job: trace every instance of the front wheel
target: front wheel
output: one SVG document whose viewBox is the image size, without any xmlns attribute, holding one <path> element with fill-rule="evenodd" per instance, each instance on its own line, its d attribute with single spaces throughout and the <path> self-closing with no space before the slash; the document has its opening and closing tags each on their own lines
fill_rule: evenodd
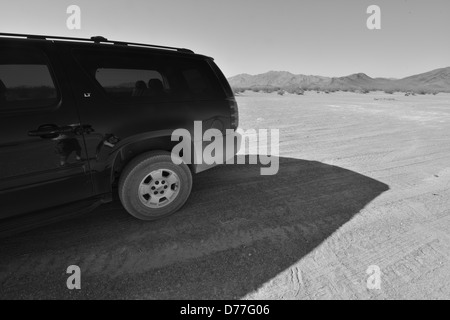
<svg viewBox="0 0 450 320">
<path fill-rule="evenodd" d="M 192 187 L 192 176 L 190 171 L 186 164 L 177 165 L 172 162 L 171 153 L 162 151 L 153 151 L 141 155 L 132 160 L 125 168 L 121 175 L 119 182 L 119 196 L 122 204 L 129 213 L 135 217 L 142 220 L 156 220 L 167 216 L 175 212 L 182 207 L 189 197 Z"/>
</svg>

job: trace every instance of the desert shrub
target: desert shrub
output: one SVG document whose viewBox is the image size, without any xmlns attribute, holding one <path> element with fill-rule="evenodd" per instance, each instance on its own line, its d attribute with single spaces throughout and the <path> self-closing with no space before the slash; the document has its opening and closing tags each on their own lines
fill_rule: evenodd
<svg viewBox="0 0 450 320">
<path fill-rule="evenodd" d="M 277 91 L 280 89 L 273 87 L 267 87 L 263 89 L 263 92 L 267 93 L 271 93 L 275 91 Z"/>
<path fill-rule="evenodd" d="M 291 94 L 302 95 L 304 94 L 304 90 L 302 88 L 298 87 L 296 88 L 292 88 L 286 89 L 286 93 L 287 92 Z"/>
<path fill-rule="evenodd" d="M 234 94 L 237 95 L 241 93 L 243 93 L 247 90 L 244 88 L 232 88 Z"/>
<path fill-rule="evenodd" d="M 261 85 L 257 86 L 253 86 L 249 88 L 246 89 L 249 90 L 250 90 L 254 92 L 258 92 L 271 93 L 280 90 L 281 88 L 268 85 Z"/>
<path fill-rule="evenodd" d="M 418 89 L 420 90 L 415 90 L 415 93 L 420 95 L 424 95 L 427 94 L 427 91 L 423 89 Z"/>
</svg>

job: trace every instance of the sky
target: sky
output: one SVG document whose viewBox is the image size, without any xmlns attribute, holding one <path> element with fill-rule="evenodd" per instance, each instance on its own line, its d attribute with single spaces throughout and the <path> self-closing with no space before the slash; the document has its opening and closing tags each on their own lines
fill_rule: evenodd
<svg viewBox="0 0 450 320">
<path fill-rule="evenodd" d="M 212 56 L 227 77 L 242 73 L 258 74 L 273 70 L 325 76 L 342 76 L 362 72 L 370 76 L 399 78 L 440 68 L 450 66 L 450 0 L 246 0 L 48 0 L 0 0 L 0 32 L 42 34 L 76 37 L 86 37 L 101 35 L 109 39 L 189 48 L 198 53 Z M 69 30 L 65 23 L 69 16 L 66 12 L 68 5 L 78 5 L 81 10 L 81 30 Z M 366 11 L 370 5 L 378 5 L 381 9 L 381 30 L 369 30 L 365 24 L 370 15 Z"/>
</svg>

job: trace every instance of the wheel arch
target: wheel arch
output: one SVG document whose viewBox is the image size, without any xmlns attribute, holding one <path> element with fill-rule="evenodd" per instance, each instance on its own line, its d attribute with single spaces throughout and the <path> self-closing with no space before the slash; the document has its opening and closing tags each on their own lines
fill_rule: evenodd
<svg viewBox="0 0 450 320">
<path fill-rule="evenodd" d="M 145 134 L 128 138 L 127 141 L 123 141 L 122 143 L 112 155 L 111 164 L 110 181 L 111 185 L 116 184 L 121 173 L 126 166 L 131 160 L 144 153 L 151 151 L 162 151 L 171 152 L 174 146 L 180 142 L 178 141 L 172 141 L 172 131 L 160 131 L 150 134 Z M 194 170 L 192 166 L 187 164 L 191 171 Z"/>
</svg>

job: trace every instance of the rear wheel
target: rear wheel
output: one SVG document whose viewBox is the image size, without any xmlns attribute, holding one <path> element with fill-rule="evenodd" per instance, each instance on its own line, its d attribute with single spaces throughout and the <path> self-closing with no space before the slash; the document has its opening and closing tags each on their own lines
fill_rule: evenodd
<svg viewBox="0 0 450 320">
<path fill-rule="evenodd" d="M 165 217 L 175 212 L 182 207 L 189 197 L 192 187 L 192 175 L 187 165 L 183 163 L 179 165 L 173 164 L 170 152 L 158 151 L 153 151 L 141 155 L 132 160 L 125 168 L 121 175 L 119 182 L 119 196 L 122 204 L 129 213 L 135 217 L 142 220 L 154 220 Z"/>
</svg>

